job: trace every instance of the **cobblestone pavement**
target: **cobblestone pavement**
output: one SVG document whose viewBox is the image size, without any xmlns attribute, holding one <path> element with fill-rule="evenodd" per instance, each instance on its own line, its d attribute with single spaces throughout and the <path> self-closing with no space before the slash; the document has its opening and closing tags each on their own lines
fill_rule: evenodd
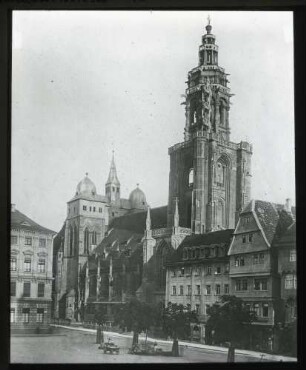
<svg viewBox="0 0 306 370">
<path fill-rule="evenodd" d="M 52 336 L 15 336 L 11 337 L 11 362 L 14 363 L 154 363 L 171 363 L 206 362 L 226 362 L 227 357 L 226 353 L 212 350 L 193 348 L 185 348 L 183 356 L 177 358 L 162 356 L 145 356 L 133 355 L 126 353 L 131 346 L 132 338 L 115 338 L 109 337 L 120 347 L 120 351 L 119 355 L 104 354 L 103 351 L 98 349 L 98 345 L 95 342 L 95 334 L 72 330 L 57 328 Z M 259 360 L 245 355 L 236 355 L 236 362 L 255 362 Z M 167 344 L 158 345 L 166 351 L 171 350 L 171 345 Z M 105 339 L 107 341 L 108 335 Z"/>
</svg>

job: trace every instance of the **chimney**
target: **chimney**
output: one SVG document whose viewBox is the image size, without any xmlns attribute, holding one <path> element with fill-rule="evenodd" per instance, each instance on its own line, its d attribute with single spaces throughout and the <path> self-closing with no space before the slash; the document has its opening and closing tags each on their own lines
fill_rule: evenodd
<svg viewBox="0 0 306 370">
<path fill-rule="evenodd" d="M 285 206 L 285 210 L 289 213 L 291 213 L 291 200 L 292 199 L 288 198 L 286 200 Z"/>
<path fill-rule="evenodd" d="M 16 205 L 15 204 L 11 204 L 11 212 L 15 212 L 16 208 Z"/>
</svg>

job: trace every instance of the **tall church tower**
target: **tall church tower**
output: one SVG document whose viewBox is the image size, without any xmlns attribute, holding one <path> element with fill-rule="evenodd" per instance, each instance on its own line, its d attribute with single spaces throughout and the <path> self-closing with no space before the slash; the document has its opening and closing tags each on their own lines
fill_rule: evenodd
<svg viewBox="0 0 306 370">
<path fill-rule="evenodd" d="M 211 32 L 210 18 L 206 27 L 206 33 L 202 37 L 202 43 L 199 48 L 199 61 L 198 66 L 192 69 L 188 74 L 186 94 L 186 121 L 184 133 L 184 141 L 169 148 L 170 162 L 168 212 L 168 226 L 173 226 L 173 217 L 175 209 L 174 202 L 175 197 L 179 198 L 179 210 L 181 226 L 188 227 L 195 233 L 202 233 L 224 228 L 234 228 L 240 212 L 245 204 L 250 200 L 251 184 L 251 164 L 252 146 L 246 142 L 234 143 L 230 141 L 230 128 L 229 121 L 230 99 L 231 95 L 225 70 L 218 65 L 218 48 L 215 37 Z"/>
</svg>

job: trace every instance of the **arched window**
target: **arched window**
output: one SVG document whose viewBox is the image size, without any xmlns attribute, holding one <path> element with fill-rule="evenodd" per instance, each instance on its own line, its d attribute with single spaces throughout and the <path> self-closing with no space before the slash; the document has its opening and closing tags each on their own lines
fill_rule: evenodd
<svg viewBox="0 0 306 370">
<path fill-rule="evenodd" d="M 191 168 L 189 173 L 189 177 L 188 180 L 189 186 L 192 186 L 194 182 L 194 170 L 195 169 Z"/>
<path fill-rule="evenodd" d="M 93 245 L 97 245 L 97 235 L 96 231 L 93 231 L 92 236 L 92 243 Z"/>
<path fill-rule="evenodd" d="M 216 172 L 216 182 L 219 186 L 223 186 L 224 184 L 224 171 L 225 169 L 222 163 L 218 162 L 217 161 Z"/>
<path fill-rule="evenodd" d="M 210 123 L 211 127 L 215 128 L 215 99 L 213 98 L 211 98 L 211 102 L 210 109 L 211 107 L 210 118 Z"/>
<path fill-rule="evenodd" d="M 89 232 L 87 228 L 86 228 L 84 232 L 84 253 L 87 254 L 89 253 Z"/>
<path fill-rule="evenodd" d="M 78 227 L 74 226 L 74 254 L 78 253 L 78 235 L 77 228 Z"/>
<path fill-rule="evenodd" d="M 71 225 L 70 224 L 69 231 L 69 255 L 72 256 L 73 254 L 73 247 L 74 243 L 73 236 L 73 229 Z"/>
<path fill-rule="evenodd" d="M 224 100 L 221 100 L 219 108 L 220 110 L 220 124 L 221 126 L 225 126 L 225 117 L 226 105 Z"/>
</svg>

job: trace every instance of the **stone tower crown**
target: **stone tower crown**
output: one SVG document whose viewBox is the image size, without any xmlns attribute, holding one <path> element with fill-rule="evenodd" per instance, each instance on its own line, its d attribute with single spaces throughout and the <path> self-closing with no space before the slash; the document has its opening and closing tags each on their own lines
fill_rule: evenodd
<svg viewBox="0 0 306 370">
<path fill-rule="evenodd" d="M 212 27 L 209 20 L 206 29 L 207 33 L 202 36 L 202 42 L 199 48 L 199 59 L 198 66 L 194 68 L 188 73 L 188 77 L 186 93 L 186 114 L 185 137 L 185 141 L 188 141 L 194 137 L 211 133 L 215 134 L 225 141 L 229 141 L 230 137 L 229 119 L 230 97 L 231 97 L 230 90 L 227 85 L 229 81 L 223 68 L 218 65 L 218 47 L 215 42 L 216 40 L 215 36 L 211 33 Z"/>
</svg>

